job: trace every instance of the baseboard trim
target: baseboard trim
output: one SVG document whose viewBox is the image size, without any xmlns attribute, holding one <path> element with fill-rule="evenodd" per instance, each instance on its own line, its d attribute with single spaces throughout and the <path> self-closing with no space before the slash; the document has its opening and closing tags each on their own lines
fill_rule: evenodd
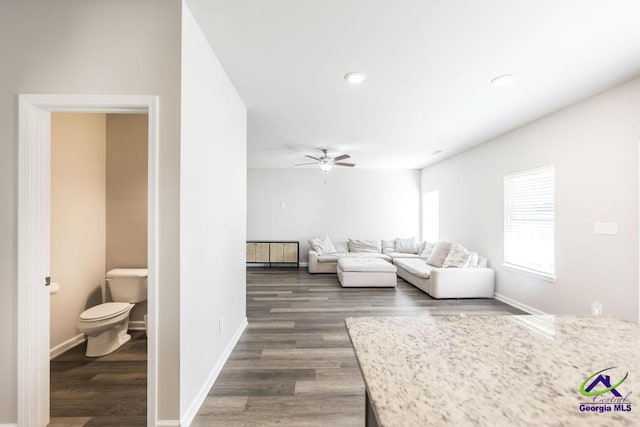
<svg viewBox="0 0 640 427">
<path fill-rule="evenodd" d="M 128 330 L 136 330 L 134 331 L 142 330 L 142 331 L 146 330 L 144 321 L 129 321 L 128 328 Z"/>
<path fill-rule="evenodd" d="M 66 341 L 50 349 L 50 360 L 62 354 L 78 345 L 79 345 L 86 341 L 86 337 L 82 332 Z M 0 424 L 0 427 L 4 427 L 6 425 Z"/>
<path fill-rule="evenodd" d="M 16 424 L 8 423 L 3 423 L 5 424 L 0 424 L 0 427 L 16 427 L 18 426 L 16 422 Z"/>
<path fill-rule="evenodd" d="M 515 300 L 498 293 L 494 293 L 494 298 L 497 300 L 512 306 L 533 315 L 546 315 L 547 313 L 535 308 Z"/>
<path fill-rule="evenodd" d="M 225 364 L 236 345 L 242 334 L 248 325 L 246 317 L 243 322 L 236 331 L 224 352 L 210 374 L 206 381 L 181 419 L 180 424 L 188 427 L 192 422 L 203 403 Z"/>
<path fill-rule="evenodd" d="M 156 423 L 156 427 L 180 427 L 181 425 L 179 420 L 158 420 Z"/>
<path fill-rule="evenodd" d="M 308 267 L 309 263 L 307 262 L 300 262 L 299 265 L 301 267 Z"/>
</svg>

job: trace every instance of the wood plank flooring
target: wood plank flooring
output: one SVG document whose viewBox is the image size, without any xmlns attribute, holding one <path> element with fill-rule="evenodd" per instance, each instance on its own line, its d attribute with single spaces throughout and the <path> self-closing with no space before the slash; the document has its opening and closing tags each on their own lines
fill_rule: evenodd
<svg viewBox="0 0 640 427">
<path fill-rule="evenodd" d="M 341 288 L 335 274 L 309 274 L 305 269 L 264 269 L 250 268 L 247 273 L 247 314 L 249 325 L 227 362 L 191 426 L 321 426 L 343 427 L 364 425 L 364 384 L 344 324 L 344 318 L 352 316 L 380 316 L 485 315 L 524 314 L 515 308 L 492 299 L 436 300 L 399 278 L 397 289 L 381 288 Z"/>
<path fill-rule="evenodd" d="M 53 359 L 50 363 L 50 427 L 109 426 L 127 427 L 146 426 L 147 340 L 143 331 L 130 331 L 132 340 L 113 353 L 99 358 L 89 358 L 85 356 L 86 344 L 80 345 Z"/>
</svg>

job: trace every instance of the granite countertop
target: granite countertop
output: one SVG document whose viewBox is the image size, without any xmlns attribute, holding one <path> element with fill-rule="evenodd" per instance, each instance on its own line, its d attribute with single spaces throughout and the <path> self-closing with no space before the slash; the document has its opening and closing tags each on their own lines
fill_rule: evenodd
<svg viewBox="0 0 640 427">
<path fill-rule="evenodd" d="M 489 426 L 554 425 L 640 425 L 640 325 L 605 316 L 449 316 L 445 317 L 406 317 L 346 318 L 346 324 L 366 385 L 370 403 L 381 427 L 408 426 L 471 425 Z M 628 372 L 628 378 L 614 389 L 621 397 L 610 391 L 597 396 L 584 396 L 579 391 L 582 383 L 594 373 L 612 367 L 616 368 L 600 373 L 614 385 Z M 596 392 L 606 388 L 601 381 L 590 390 Z M 596 411 L 580 411 L 581 405 L 585 403 Z M 589 385 L 600 377 L 594 376 L 583 388 L 589 391 Z M 603 404 L 614 399 L 619 406 Z"/>
</svg>

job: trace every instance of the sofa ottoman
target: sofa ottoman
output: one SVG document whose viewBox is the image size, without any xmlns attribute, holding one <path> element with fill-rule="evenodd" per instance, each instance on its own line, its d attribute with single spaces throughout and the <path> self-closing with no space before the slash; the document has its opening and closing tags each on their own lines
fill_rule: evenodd
<svg viewBox="0 0 640 427">
<path fill-rule="evenodd" d="M 337 263 L 337 276 L 342 287 L 395 287 L 397 283 L 396 271 L 396 267 L 390 263 L 380 258 L 340 258 Z"/>
</svg>

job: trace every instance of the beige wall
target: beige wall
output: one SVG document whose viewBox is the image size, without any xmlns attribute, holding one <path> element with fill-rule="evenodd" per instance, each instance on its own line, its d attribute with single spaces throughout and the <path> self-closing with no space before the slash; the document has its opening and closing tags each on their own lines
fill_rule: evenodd
<svg viewBox="0 0 640 427">
<path fill-rule="evenodd" d="M 603 302 L 603 312 L 633 321 L 638 319 L 638 147 L 640 140 L 640 79 L 635 79 L 480 145 L 422 171 L 422 191 L 440 190 L 440 239 L 456 241 L 486 256 L 496 271 L 497 293 L 542 311 L 554 314 L 589 314 L 592 301 Z M 547 164 L 555 165 L 556 203 L 556 282 L 552 283 L 517 273 L 503 268 L 503 181 L 504 174 Z M 617 222 L 619 232 L 616 236 L 593 234 L 593 222 Z"/>
<path fill-rule="evenodd" d="M 148 146 L 148 119 L 146 114 L 107 114 L 106 171 L 106 271 L 115 268 L 124 268 L 147 267 L 147 228 Z M 130 315 L 130 321 L 142 321 L 147 311 L 147 302 L 141 302 L 135 306 Z"/>
<path fill-rule="evenodd" d="M 101 303 L 101 285 L 104 279 L 105 263 L 105 142 L 106 118 L 104 114 L 53 113 L 51 120 L 51 279 L 61 285 L 60 291 L 51 297 L 51 331 L 50 344 L 52 348 L 78 335 L 76 326 L 80 313 L 89 307 Z"/>
<path fill-rule="evenodd" d="M 0 213 L 0 334 L 4 348 L 0 353 L 0 423 L 15 423 L 17 416 L 17 252 L 17 212 L 18 94 L 29 93 L 158 95 L 160 108 L 158 167 L 159 184 L 158 197 L 159 208 L 158 297 L 159 328 L 158 343 L 158 409 L 160 419 L 174 420 L 179 418 L 179 302 L 179 262 L 180 103 L 181 5 L 180 0 L 111 0 L 107 2 L 90 0 L 1 0 L 0 5 L 0 54 L 4 65 L 0 82 Z"/>
<path fill-rule="evenodd" d="M 147 267 L 147 150 L 148 134 L 146 114 L 107 114 L 106 180 L 106 269 Z"/>
</svg>

